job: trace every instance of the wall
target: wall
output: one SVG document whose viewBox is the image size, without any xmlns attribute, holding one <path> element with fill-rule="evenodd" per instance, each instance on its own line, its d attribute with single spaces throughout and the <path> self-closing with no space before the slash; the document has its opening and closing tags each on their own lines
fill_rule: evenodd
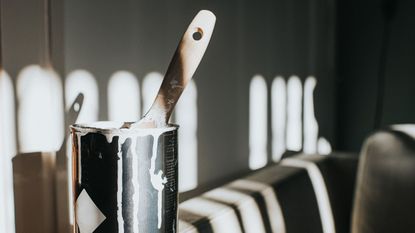
<svg viewBox="0 0 415 233">
<path fill-rule="evenodd" d="M 106 87 L 109 78 L 116 70 L 126 70 L 133 73 L 141 83 L 146 74 L 155 71 L 164 73 L 181 35 L 190 21 L 197 11 L 204 8 L 212 10 L 217 15 L 217 25 L 209 47 L 195 76 L 195 80 L 198 90 L 198 176 L 199 184 L 208 185 L 249 170 L 249 85 L 253 75 L 260 74 L 265 78 L 270 100 L 272 82 L 276 76 L 281 75 L 287 80 L 292 75 L 298 75 L 303 82 L 309 75 L 317 77 L 317 85 L 315 91 L 315 110 L 317 119 L 320 124 L 319 134 L 330 141 L 334 141 L 335 106 L 334 89 L 334 2 L 329 0 L 294 1 L 290 0 L 266 1 L 178 1 L 134 1 L 130 0 L 114 1 L 75 1 L 65 1 L 65 66 L 66 74 L 78 69 L 85 69 L 92 73 L 98 82 L 100 92 L 99 119 L 107 120 Z M 271 161 L 271 130 L 268 128 L 268 156 Z M 268 100 L 268 126 L 271 126 L 271 104 Z"/>
<path fill-rule="evenodd" d="M 143 1 L 129 0 L 51 1 L 50 32 L 44 18 L 47 14 L 46 0 L 1 0 L 1 35 L 3 64 L 8 76 L 0 76 L 0 146 L 0 154 L 1 175 L 0 190 L 0 202 L 8 205 L 0 214 L 0 231 L 13 232 L 11 158 L 17 153 L 39 151 L 58 150 L 64 143 L 64 112 L 79 91 L 86 92 L 84 107 L 80 121 L 108 120 L 113 115 L 108 105 L 109 86 L 114 87 L 116 82 L 112 83 L 114 74 L 119 74 L 132 85 L 120 89 L 130 93 L 123 110 L 133 109 L 128 117 L 138 117 L 146 111 L 144 107 L 147 88 L 144 81 L 148 73 L 155 77 L 162 76 L 184 30 L 197 11 L 204 8 L 212 10 L 217 15 L 217 25 L 209 47 L 195 75 L 195 92 L 186 95 L 196 97 L 196 108 L 190 100 L 181 109 L 192 108 L 191 116 L 196 117 L 197 129 L 181 142 L 181 148 L 193 148 L 193 162 L 182 170 L 183 174 L 194 178 L 184 190 L 199 189 L 182 195 L 182 199 L 246 173 L 252 168 L 258 168 L 273 160 L 278 161 L 280 157 L 275 155 L 275 142 L 282 144 L 283 150 L 287 149 L 287 138 L 299 132 L 295 139 L 300 151 L 307 140 L 304 132 L 308 118 L 314 124 L 318 122 L 318 128 L 312 127 L 317 137 L 326 139 L 333 144 L 337 137 L 344 138 L 343 133 L 336 135 L 336 82 L 334 70 L 334 42 L 336 17 L 334 0 L 301 0 L 253 1 L 189 0 L 173 1 L 161 0 Z M 291 118 L 287 114 L 286 105 L 293 101 L 272 88 L 277 76 L 282 83 L 281 90 L 285 90 L 290 80 L 299 80 L 296 85 L 299 92 L 295 95 L 298 120 L 291 131 L 287 125 Z M 264 162 L 252 167 L 252 142 L 257 137 L 254 133 L 258 128 L 262 136 L 259 142 Z M 308 96 L 303 96 L 303 88 L 307 80 L 313 80 L 317 79 L 316 86 Z M 273 130 L 278 113 L 283 117 L 280 139 Z M 249 113 L 253 105 L 263 105 L 258 113 L 260 121 L 249 123 L 257 112 Z M 257 76 L 262 90 L 250 92 L 253 76 Z M 281 97 L 284 107 L 275 109 L 274 95 Z M 303 101 L 311 101 L 311 112 L 305 114 Z M 182 120 L 182 132 L 194 126 Z M 253 95 L 260 95 L 260 102 L 249 103 Z M 177 112 L 172 121 L 183 119 Z"/>
<path fill-rule="evenodd" d="M 338 57 L 338 93 L 337 148 L 343 150 L 351 150 L 358 151 L 365 137 L 377 127 L 375 123 L 375 114 L 379 119 L 379 127 L 385 127 L 390 124 L 403 123 L 413 123 L 415 118 L 415 111 L 411 100 L 415 98 L 413 90 L 415 73 L 414 63 L 415 59 L 415 16 L 412 12 L 415 6 L 415 2 L 408 0 L 396 0 L 383 1 L 379 0 L 363 1 L 356 1 L 338 1 L 337 53 Z M 383 104 L 379 105 L 379 114 L 376 114 L 376 104 L 379 86 Z"/>
<path fill-rule="evenodd" d="M 250 137 L 257 125 L 250 125 L 250 87 L 253 77 L 259 75 L 264 90 L 254 94 L 263 95 L 263 123 L 264 141 L 260 143 L 264 148 L 265 163 L 280 159 L 272 155 L 274 136 L 272 129 L 275 119 L 272 96 L 276 94 L 271 88 L 276 77 L 281 77 L 287 84 L 292 77 L 299 77 L 299 88 L 303 86 L 307 78 L 316 77 L 317 84 L 311 98 L 314 104 L 311 118 L 317 120 L 319 127 L 315 133 L 331 142 L 335 141 L 335 118 L 334 40 L 335 16 L 333 0 L 287 0 L 250 2 L 233 0 L 227 1 L 214 0 L 180 1 L 90 0 L 52 1 L 51 7 L 50 32 L 44 18 L 47 14 L 46 1 L 3 0 L 1 5 L 2 41 L 3 65 L 9 76 L 6 81 L 8 86 L 1 84 L 3 101 L 8 103 L 0 105 L 2 120 L 0 138 L 2 143 L 8 138 L 17 139 L 8 144 L 13 152 L 6 152 L 5 148 L 0 148 L 3 167 L 11 167 L 10 159 L 15 153 L 54 150 L 58 150 L 63 143 L 64 121 L 64 112 L 78 91 L 82 90 L 89 93 L 85 98 L 85 111 L 89 111 L 88 116 L 80 114 L 83 121 L 108 120 L 110 116 L 108 107 L 109 83 L 114 74 L 120 71 L 142 92 L 130 96 L 142 96 L 146 90 L 144 80 L 148 74 L 163 74 L 184 30 L 197 11 L 204 8 L 212 10 L 217 15 L 217 25 L 209 47 L 195 75 L 195 85 L 197 89 L 197 112 L 192 114 L 197 117 L 197 144 L 195 148 L 196 164 L 184 168 L 185 172 L 195 168 L 190 174 L 195 174 L 196 183 L 185 190 L 193 189 L 197 185 L 200 191 L 227 181 L 232 178 L 251 171 L 250 156 L 253 152 Z M 306 139 L 303 135 L 303 91 L 298 92 L 299 125 L 293 125 L 298 132 L 299 151 Z M 127 101 L 135 104 L 134 108 L 143 114 L 144 97 L 137 99 Z M 5 182 L 0 188 L 7 190 L 11 183 L 10 174 L 4 171 Z M 181 147 L 193 147 L 196 141 L 186 140 L 181 143 Z M 283 138 L 292 133 L 283 124 Z M 289 120 L 283 107 L 281 115 Z M 181 119 L 177 113 L 172 121 Z M 189 127 L 182 123 L 182 131 Z M 11 211 L 3 214 L 12 216 Z M 285 150 L 285 137 L 282 143 Z"/>
</svg>

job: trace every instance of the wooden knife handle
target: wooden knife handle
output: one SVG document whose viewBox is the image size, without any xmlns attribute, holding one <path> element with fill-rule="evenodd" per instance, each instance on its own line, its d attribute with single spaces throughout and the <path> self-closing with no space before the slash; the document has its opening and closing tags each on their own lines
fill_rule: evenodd
<svg viewBox="0 0 415 233">
<path fill-rule="evenodd" d="M 197 68 L 205 52 L 210 40 L 215 24 L 216 18 L 214 14 L 207 10 L 201 10 L 195 17 L 186 30 L 177 48 L 166 73 L 160 89 L 156 98 L 152 106 L 146 116 L 148 115 L 152 118 L 163 117 L 163 122 L 167 124 L 171 114 L 177 102 L 185 87 L 191 79 Z"/>
</svg>

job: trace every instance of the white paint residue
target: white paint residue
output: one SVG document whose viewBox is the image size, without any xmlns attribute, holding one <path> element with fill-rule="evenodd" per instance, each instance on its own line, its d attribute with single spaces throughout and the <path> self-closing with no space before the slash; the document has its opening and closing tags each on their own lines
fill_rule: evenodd
<svg viewBox="0 0 415 233">
<path fill-rule="evenodd" d="M 124 123 L 123 122 L 111 121 L 98 121 L 90 124 L 88 124 L 88 127 L 100 129 L 105 129 L 103 130 L 110 129 L 117 129 L 121 127 Z"/>
<path fill-rule="evenodd" d="M 162 228 L 161 227 L 162 219 L 161 220 L 162 214 L 162 192 L 164 188 L 164 186 L 167 182 L 167 178 L 164 176 L 163 178 L 163 171 L 161 170 L 158 171 L 156 175 L 155 170 L 155 162 L 157 158 L 158 140 L 161 133 L 159 134 L 153 134 L 153 140 L 154 138 L 153 145 L 153 150 L 151 159 L 151 163 L 149 171 L 150 175 L 151 183 L 154 189 L 155 188 L 158 192 L 158 200 L 157 204 L 158 208 L 157 215 L 158 213 L 158 229 Z"/>
<path fill-rule="evenodd" d="M 138 156 L 136 152 L 137 140 L 137 138 L 132 138 L 132 143 L 130 149 L 130 150 L 132 154 L 132 180 L 134 192 L 133 197 L 133 232 L 139 232 L 138 227 L 138 220 L 139 200 L 139 183 L 138 162 Z"/>
<path fill-rule="evenodd" d="M 135 128 L 145 128 L 147 124 L 150 128 L 163 128 L 167 127 L 166 116 L 166 110 L 161 108 L 157 106 L 153 106 L 147 114 L 139 121 L 132 124 L 131 124 L 130 128 L 134 129 Z"/>
<path fill-rule="evenodd" d="M 336 233 L 335 228 L 333 214 L 326 186 L 322 175 L 319 169 L 315 163 L 308 161 L 292 158 L 288 158 L 283 160 L 282 161 L 282 165 L 288 166 L 305 168 L 306 169 L 311 180 L 317 201 L 318 206 L 322 224 L 323 230 L 324 233 Z"/>
<path fill-rule="evenodd" d="M 117 191 L 117 219 L 119 228 L 119 232 L 122 233 L 124 232 L 124 222 L 122 214 L 123 206 L 122 207 L 122 202 L 123 178 L 123 173 L 122 175 L 123 170 L 123 166 L 122 161 L 123 163 L 122 154 L 122 143 L 123 145 L 125 139 L 121 141 L 121 138 L 119 138 L 118 143 L 118 152 L 117 154 L 118 158 L 117 167 L 118 165 L 117 174 L 117 179 L 118 177 L 117 186 L 118 184 Z M 107 141 L 109 137 L 109 135 L 104 135 L 107 137 Z M 112 137 L 111 140 L 112 142 Z"/>
</svg>

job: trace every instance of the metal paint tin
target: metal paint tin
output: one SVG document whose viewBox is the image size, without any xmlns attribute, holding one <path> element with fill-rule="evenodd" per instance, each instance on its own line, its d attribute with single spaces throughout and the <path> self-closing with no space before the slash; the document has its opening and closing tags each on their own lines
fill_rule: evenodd
<svg viewBox="0 0 415 233">
<path fill-rule="evenodd" d="M 75 228 L 75 233 L 149 233 L 176 232 L 177 225 L 178 181 L 177 134 L 178 126 L 170 124 L 167 128 L 145 129 L 135 129 L 119 128 L 122 123 L 118 124 L 113 122 L 100 122 L 90 125 L 71 125 L 71 131 L 73 143 L 73 184 Z"/>
</svg>

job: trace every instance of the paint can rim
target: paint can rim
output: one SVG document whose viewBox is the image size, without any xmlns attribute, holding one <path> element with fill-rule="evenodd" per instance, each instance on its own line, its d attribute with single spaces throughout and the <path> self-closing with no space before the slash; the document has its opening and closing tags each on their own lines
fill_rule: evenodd
<svg viewBox="0 0 415 233">
<path fill-rule="evenodd" d="M 167 127 L 159 128 L 122 128 L 121 126 L 125 124 L 130 124 L 134 122 L 126 122 L 104 121 L 97 121 L 99 122 L 87 123 L 82 123 L 70 125 L 70 128 L 72 132 L 80 133 L 84 134 L 89 133 L 115 134 L 142 134 L 161 133 L 178 130 L 179 125 L 173 124 L 168 124 Z M 106 127 L 102 127 L 106 125 Z"/>
</svg>

